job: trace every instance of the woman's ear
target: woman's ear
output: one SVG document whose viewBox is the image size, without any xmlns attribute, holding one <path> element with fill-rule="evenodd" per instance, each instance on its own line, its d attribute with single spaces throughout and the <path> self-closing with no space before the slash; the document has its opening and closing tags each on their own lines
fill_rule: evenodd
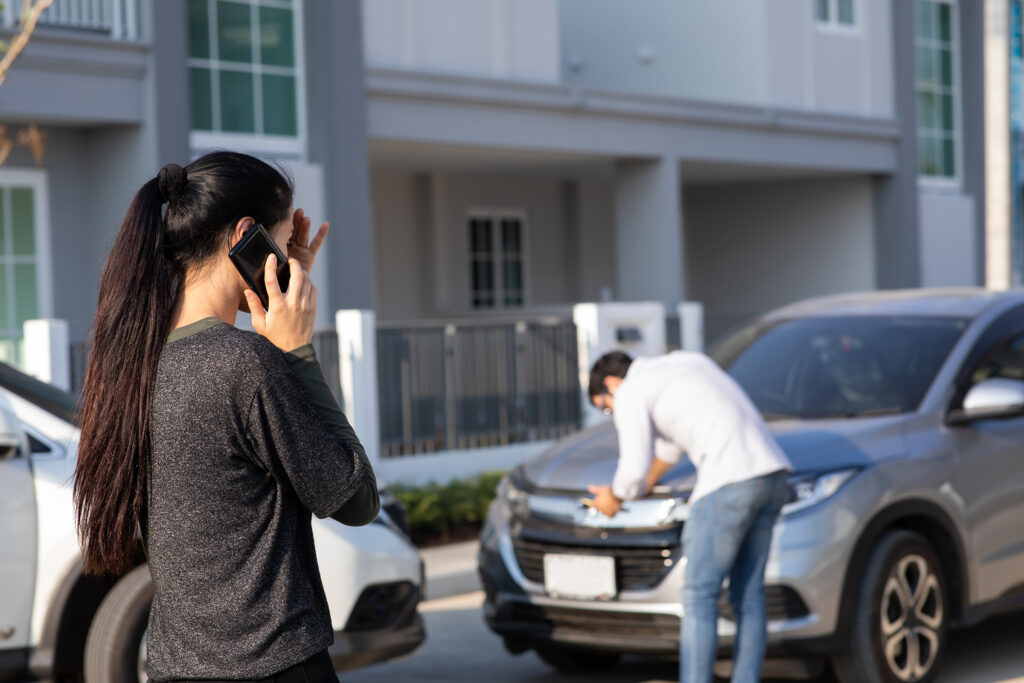
<svg viewBox="0 0 1024 683">
<path fill-rule="evenodd" d="M 233 247 L 245 234 L 256 221 L 251 217 L 243 217 L 237 221 L 231 233 L 230 246 Z"/>
</svg>

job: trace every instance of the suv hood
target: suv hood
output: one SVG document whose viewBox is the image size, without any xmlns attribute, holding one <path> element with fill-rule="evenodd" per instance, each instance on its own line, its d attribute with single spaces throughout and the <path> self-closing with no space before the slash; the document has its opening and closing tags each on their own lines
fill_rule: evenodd
<svg viewBox="0 0 1024 683">
<path fill-rule="evenodd" d="M 907 415 L 880 417 L 808 421 L 788 420 L 769 423 L 769 428 L 793 465 L 796 474 L 809 474 L 867 465 L 905 453 L 902 427 Z M 534 486 L 544 489 L 575 491 L 585 491 L 588 485 L 610 483 L 616 468 L 618 453 L 617 434 L 612 421 L 588 428 L 558 442 L 524 465 L 523 473 Z M 686 492 L 692 489 L 695 482 L 695 470 L 688 459 L 684 458 L 661 479 L 656 491 Z"/>
</svg>

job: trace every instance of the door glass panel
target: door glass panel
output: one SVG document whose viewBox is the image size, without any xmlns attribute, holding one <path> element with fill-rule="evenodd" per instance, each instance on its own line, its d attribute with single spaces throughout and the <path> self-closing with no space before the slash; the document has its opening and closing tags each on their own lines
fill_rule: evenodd
<svg viewBox="0 0 1024 683">
<path fill-rule="evenodd" d="M 841 24 L 850 25 L 854 25 L 854 17 L 853 0 L 838 0 L 838 22 Z"/>
</svg>

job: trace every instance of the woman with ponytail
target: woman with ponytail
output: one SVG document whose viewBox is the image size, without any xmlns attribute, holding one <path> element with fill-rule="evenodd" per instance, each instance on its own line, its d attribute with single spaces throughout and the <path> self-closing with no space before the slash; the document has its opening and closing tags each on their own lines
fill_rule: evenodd
<svg viewBox="0 0 1024 683">
<path fill-rule="evenodd" d="M 376 482 L 365 452 L 326 386 L 311 345 L 317 294 L 308 274 L 329 227 L 324 223 L 310 241 L 310 219 L 292 208 L 291 183 L 270 165 L 248 155 L 217 151 L 184 166 L 169 164 L 142 186 L 129 208 L 104 267 L 81 406 L 82 430 L 73 492 L 86 573 L 118 576 L 147 560 L 155 586 L 147 637 L 149 679 L 156 681 L 219 680 L 336 680 L 326 649 L 333 641 L 333 632 L 313 546 L 310 513 L 358 526 L 372 521 L 380 510 Z M 263 225 L 288 257 L 291 281 L 282 293 L 271 258 L 266 268 L 269 303 L 266 310 L 229 261 L 228 252 L 256 224 Z M 237 311 L 251 312 L 255 334 L 234 328 Z"/>
</svg>

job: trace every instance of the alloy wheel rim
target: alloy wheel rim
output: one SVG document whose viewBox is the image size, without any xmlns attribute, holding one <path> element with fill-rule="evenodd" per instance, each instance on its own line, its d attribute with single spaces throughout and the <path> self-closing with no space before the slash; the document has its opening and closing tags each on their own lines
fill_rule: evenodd
<svg viewBox="0 0 1024 683">
<path fill-rule="evenodd" d="M 944 609 L 939 581 L 929 562 L 919 554 L 910 554 L 900 559 L 890 574 L 882 592 L 880 616 L 881 638 L 884 657 L 891 672 L 901 681 L 911 682 L 921 680 L 930 672 L 936 660 L 941 643 L 940 638 L 944 617 Z"/>
</svg>

